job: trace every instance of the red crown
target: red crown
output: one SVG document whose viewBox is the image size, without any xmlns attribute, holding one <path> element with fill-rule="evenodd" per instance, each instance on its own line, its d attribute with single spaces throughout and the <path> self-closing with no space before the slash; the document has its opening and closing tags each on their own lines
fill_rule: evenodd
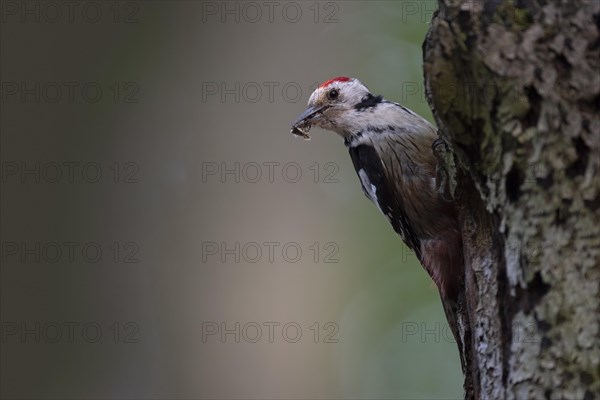
<svg viewBox="0 0 600 400">
<path fill-rule="evenodd" d="M 352 80 L 350 79 L 352 78 L 341 76 L 340 77 L 336 77 L 328 80 L 322 83 L 319 87 L 319 88 L 323 88 L 335 82 L 344 82 Z"/>
</svg>

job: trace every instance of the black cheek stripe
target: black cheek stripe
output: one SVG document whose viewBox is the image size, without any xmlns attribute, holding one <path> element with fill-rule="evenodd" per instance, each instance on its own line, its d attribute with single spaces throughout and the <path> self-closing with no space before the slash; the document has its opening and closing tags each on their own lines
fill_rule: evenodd
<svg viewBox="0 0 600 400">
<path fill-rule="evenodd" d="M 381 95 L 375 96 L 369 93 L 369 94 L 362 99 L 361 102 L 355 105 L 354 108 L 359 111 L 362 111 L 366 109 L 374 107 L 380 103 L 381 103 L 383 99 Z"/>
</svg>

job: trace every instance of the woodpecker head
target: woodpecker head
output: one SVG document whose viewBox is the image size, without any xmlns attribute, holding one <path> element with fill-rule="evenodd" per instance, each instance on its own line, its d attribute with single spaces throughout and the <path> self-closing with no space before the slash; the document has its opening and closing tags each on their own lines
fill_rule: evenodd
<svg viewBox="0 0 600 400">
<path fill-rule="evenodd" d="M 308 132 L 313 125 L 335 132 L 345 138 L 365 122 L 364 111 L 374 107 L 382 101 L 382 97 L 372 95 L 369 91 L 358 79 L 345 77 L 336 77 L 322 83 L 311 95 L 308 103 L 308 107 L 297 119 L 292 126 L 291 133 L 309 139 Z"/>
</svg>

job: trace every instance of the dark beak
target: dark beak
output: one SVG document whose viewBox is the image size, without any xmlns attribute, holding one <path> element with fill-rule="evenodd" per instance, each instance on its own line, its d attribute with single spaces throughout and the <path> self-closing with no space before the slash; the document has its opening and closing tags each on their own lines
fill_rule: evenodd
<svg viewBox="0 0 600 400">
<path fill-rule="evenodd" d="M 292 126 L 291 133 L 292 133 L 298 136 L 301 136 L 306 139 L 310 139 L 308 132 L 314 122 L 322 113 L 326 108 L 323 106 L 317 107 L 313 106 L 309 106 L 295 121 Z"/>
</svg>

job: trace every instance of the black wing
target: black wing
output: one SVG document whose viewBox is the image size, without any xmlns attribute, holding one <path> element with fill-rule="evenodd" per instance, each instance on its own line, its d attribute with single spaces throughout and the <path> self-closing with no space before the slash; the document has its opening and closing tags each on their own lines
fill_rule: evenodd
<svg viewBox="0 0 600 400">
<path fill-rule="evenodd" d="M 375 149 L 371 146 L 365 145 L 359 145 L 354 147 L 349 147 L 349 152 L 355 168 L 366 196 L 376 203 L 383 214 L 387 216 L 395 232 L 401 236 L 403 240 L 415 253 L 418 259 L 422 259 L 421 255 L 420 242 L 412 229 L 406 216 L 402 197 L 395 194 L 394 188 L 395 182 L 390 182 L 386 176 L 383 164 Z M 368 182 L 375 190 L 370 187 L 365 187 L 364 177 L 368 177 Z"/>
</svg>

